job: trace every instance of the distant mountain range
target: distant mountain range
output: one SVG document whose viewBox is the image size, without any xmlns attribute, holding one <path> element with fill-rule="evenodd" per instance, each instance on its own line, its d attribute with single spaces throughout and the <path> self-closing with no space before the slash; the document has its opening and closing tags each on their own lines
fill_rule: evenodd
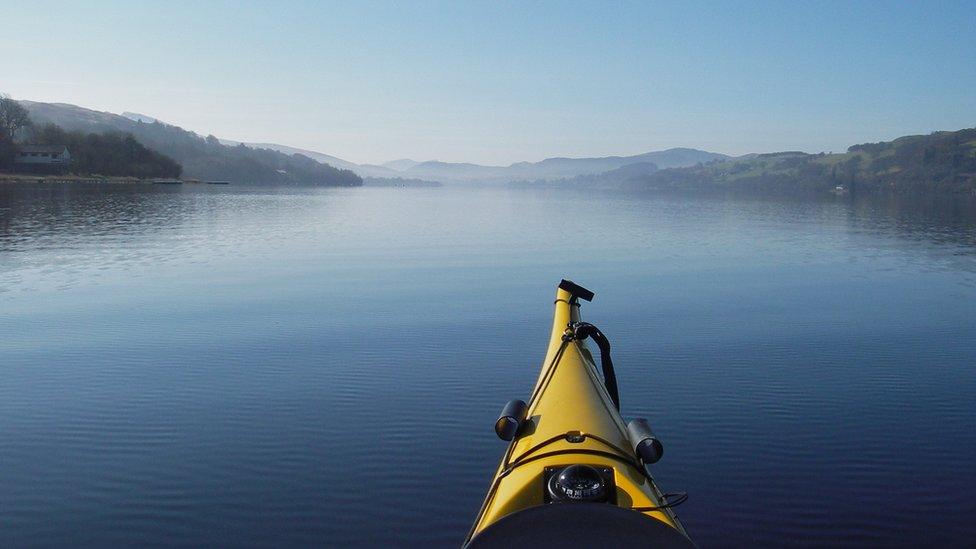
<svg viewBox="0 0 976 549">
<path fill-rule="evenodd" d="M 381 164 L 381 166 L 387 168 L 398 171 L 405 171 L 420 163 L 410 159 L 398 159 Z"/>
<path fill-rule="evenodd" d="M 550 181 L 604 173 L 619 169 L 629 165 L 642 165 L 653 164 L 659 168 L 685 167 L 730 158 L 726 155 L 693 149 L 677 148 L 631 156 L 618 156 L 587 158 L 548 158 L 538 162 L 520 162 L 505 166 L 488 166 L 470 163 L 451 163 L 436 161 L 419 162 L 407 159 L 396 160 L 379 165 L 367 164 L 357 164 L 323 153 L 272 143 L 249 143 L 245 146 L 275 150 L 288 154 L 302 154 L 321 162 L 352 171 L 363 177 L 374 178 L 405 178 L 452 183 L 504 183 L 516 181 Z M 223 144 L 238 145 L 237 141 L 221 140 Z"/>
<path fill-rule="evenodd" d="M 30 111 L 32 119 L 38 124 L 53 123 L 66 129 L 97 133 L 119 131 L 131 133 L 143 144 L 170 156 L 182 164 L 185 176 L 206 179 L 254 180 L 265 179 L 274 182 L 309 177 L 308 169 L 317 170 L 309 161 L 334 168 L 339 172 L 346 170 L 364 178 L 453 183 L 480 183 L 499 184 L 516 181 L 553 181 L 596 175 L 621 169 L 629 165 L 637 165 L 636 170 L 645 173 L 649 164 L 662 168 L 685 167 L 730 158 L 725 155 L 687 148 L 678 148 L 635 155 L 586 158 L 548 158 L 538 162 L 519 162 L 506 166 L 488 166 L 476 164 L 400 159 L 380 164 L 358 164 L 324 153 L 275 143 L 245 142 L 205 137 L 163 122 L 152 116 L 127 111 L 120 115 L 92 110 L 68 104 L 21 101 Z M 344 179 L 337 174 L 335 179 L 347 182 L 348 176 Z M 250 155 L 241 146 L 256 152 Z M 318 174 L 315 178 L 321 179 L 326 174 Z"/>
<path fill-rule="evenodd" d="M 676 148 L 630 156 L 618 156 L 587 158 L 550 158 L 537 162 L 520 162 L 505 166 L 488 166 L 466 163 L 449 163 L 434 161 L 418 163 L 401 172 L 413 177 L 463 182 L 501 182 L 525 180 L 548 181 L 604 173 L 633 164 L 653 164 L 660 168 L 686 167 L 708 162 L 727 159 L 726 155 L 693 149 Z"/>
<path fill-rule="evenodd" d="M 35 125 L 53 123 L 69 131 L 92 133 L 123 132 L 132 134 L 142 145 L 178 161 L 186 178 L 221 179 L 245 183 L 278 183 L 362 186 L 364 177 L 370 186 L 433 186 L 442 183 L 469 184 L 503 184 L 573 188 L 626 188 L 658 191 L 805 194 L 872 192 L 909 192 L 976 195 L 976 128 L 903 137 L 887 142 L 856 145 L 839 154 L 788 152 L 746 155 L 735 157 L 695 149 L 677 148 L 635 155 L 585 158 L 550 158 L 537 162 L 520 162 L 505 166 L 399 159 L 379 165 L 353 163 L 325 153 L 272 143 L 243 143 L 201 135 L 162 122 L 151 116 L 129 112 L 118 115 L 65 104 L 22 101 Z"/>
</svg>

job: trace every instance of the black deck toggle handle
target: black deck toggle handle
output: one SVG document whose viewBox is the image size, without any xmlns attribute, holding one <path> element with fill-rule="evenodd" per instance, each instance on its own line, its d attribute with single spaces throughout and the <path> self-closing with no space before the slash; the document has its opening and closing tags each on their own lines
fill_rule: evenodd
<svg viewBox="0 0 976 549">
<path fill-rule="evenodd" d="M 586 301 L 591 302 L 595 296 L 594 292 L 576 284 L 570 280 L 562 279 L 558 286 L 559 288 L 568 292 L 573 296 L 571 297 L 582 299 Z"/>
</svg>

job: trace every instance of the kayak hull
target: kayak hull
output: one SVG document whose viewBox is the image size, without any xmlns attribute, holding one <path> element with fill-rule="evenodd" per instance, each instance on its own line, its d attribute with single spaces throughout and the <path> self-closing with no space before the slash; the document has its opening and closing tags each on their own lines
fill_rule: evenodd
<svg viewBox="0 0 976 549">
<path fill-rule="evenodd" d="M 523 510 L 546 504 L 545 469 L 576 464 L 587 464 L 603 470 L 612 469 L 614 492 L 610 498 L 616 506 L 642 514 L 684 534 L 683 528 L 650 476 L 638 460 L 627 434 L 627 428 L 603 382 L 591 353 L 584 341 L 564 337 L 570 325 L 580 321 L 580 304 L 566 289 L 557 290 L 552 330 L 547 354 L 527 408 L 526 419 L 519 433 L 510 444 L 492 482 L 469 538 L 474 537 L 502 519 Z"/>
</svg>

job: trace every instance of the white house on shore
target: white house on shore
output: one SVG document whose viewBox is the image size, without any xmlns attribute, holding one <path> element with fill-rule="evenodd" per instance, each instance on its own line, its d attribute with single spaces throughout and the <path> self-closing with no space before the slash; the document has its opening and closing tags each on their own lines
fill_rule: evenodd
<svg viewBox="0 0 976 549">
<path fill-rule="evenodd" d="M 15 159 L 15 166 L 19 171 L 44 172 L 58 172 L 66 170 L 71 162 L 71 156 L 65 145 L 21 145 L 18 149 Z"/>
</svg>

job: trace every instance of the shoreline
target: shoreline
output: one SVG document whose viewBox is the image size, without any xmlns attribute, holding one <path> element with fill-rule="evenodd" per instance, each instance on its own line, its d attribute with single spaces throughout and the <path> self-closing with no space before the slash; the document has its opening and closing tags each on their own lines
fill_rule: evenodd
<svg viewBox="0 0 976 549">
<path fill-rule="evenodd" d="M 162 178 L 145 178 L 114 176 L 87 176 L 65 175 L 23 174 L 13 174 L 1 173 L 0 178 L 0 184 L 6 183 L 17 184 L 75 184 L 79 183 L 100 184 L 212 184 L 225 185 L 230 183 L 226 181 L 205 181 L 197 179 Z"/>
<path fill-rule="evenodd" d="M 82 176 L 62 175 L 26 174 L 0 174 L 0 183 L 59 183 L 63 184 L 78 183 L 153 183 L 153 179 L 144 179 L 129 177 Z"/>
</svg>

